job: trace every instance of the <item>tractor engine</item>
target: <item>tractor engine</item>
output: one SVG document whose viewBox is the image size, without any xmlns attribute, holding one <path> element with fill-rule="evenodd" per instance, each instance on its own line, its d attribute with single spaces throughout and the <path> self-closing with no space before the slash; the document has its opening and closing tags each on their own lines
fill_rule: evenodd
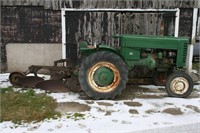
<svg viewBox="0 0 200 133">
<path fill-rule="evenodd" d="M 151 59 L 155 61 L 155 66 L 151 67 L 146 67 L 151 65 L 152 64 L 148 64 L 148 60 L 146 63 L 142 63 L 134 66 L 129 72 L 129 78 L 136 78 L 147 77 L 151 77 L 154 68 L 158 68 L 162 71 L 164 71 L 160 69 L 164 67 L 167 69 L 169 69 L 171 67 L 175 66 L 176 58 L 176 52 L 175 50 L 171 50 L 155 49 L 141 49 L 141 51 L 140 56 L 141 60 L 146 59 L 149 57 L 151 57 Z"/>
</svg>

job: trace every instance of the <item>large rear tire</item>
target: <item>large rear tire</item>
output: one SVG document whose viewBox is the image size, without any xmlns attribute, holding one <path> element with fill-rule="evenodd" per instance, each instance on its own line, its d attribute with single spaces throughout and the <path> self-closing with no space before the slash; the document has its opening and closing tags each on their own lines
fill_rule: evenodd
<svg viewBox="0 0 200 133">
<path fill-rule="evenodd" d="M 173 73 L 168 77 L 168 78 L 166 82 L 166 83 L 165 87 L 167 92 L 170 97 L 175 97 L 182 98 L 186 97 L 190 95 L 193 89 L 193 81 L 191 77 L 186 73 L 184 72 L 178 71 Z"/>
<path fill-rule="evenodd" d="M 95 53 L 94 53 L 87 57 L 82 63 L 80 68 L 79 79 L 80 84 L 82 89 L 88 96 L 93 98 L 94 99 L 114 99 L 116 95 L 122 94 L 121 93 L 121 91 L 126 88 L 126 84 L 128 80 L 128 71 L 125 63 L 123 59 L 117 55 L 111 52 L 105 51 L 100 51 Z"/>
</svg>

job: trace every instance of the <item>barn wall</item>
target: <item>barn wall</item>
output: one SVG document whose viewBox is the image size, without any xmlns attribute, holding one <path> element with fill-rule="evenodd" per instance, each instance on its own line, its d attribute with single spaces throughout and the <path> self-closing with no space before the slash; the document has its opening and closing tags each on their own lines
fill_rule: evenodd
<svg viewBox="0 0 200 133">
<path fill-rule="evenodd" d="M 192 28 L 193 16 L 193 9 L 191 8 L 186 8 L 188 9 L 183 9 L 180 11 L 180 15 L 179 30 L 179 36 L 185 37 L 189 37 L 191 43 Z"/>
<path fill-rule="evenodd" d="M 4 42 L 9 43 L 60 43 L 61 41 L 61 22 L 60 11 L 46 10 L 42 7 L 39 6 L 35 7 L 28 6 L 28 7 L 19 6 L 17 7 L 11 6 L 13 7 L 6 6 L 2 6 L 1 9 L 1 35 Z"/>
<path fill-rule="evenodd" d="M 123 12 L 66 12 L 66 23 L 67 31 L 66 29 L 67 37 L 67 57 L 71 58 L 74 62 L 72 63 L 76 64 L 77 58 L 77 42 L 80 40 L 85 40 L 91 44 L 105 43 L 109 45 L 114 46 L 119 44 L 118 40 L 112 38 L 112 35 L 119 34 L 134 34 L 149 35 L 164 36 L 162 35 L 169 36 L 174 36 L 175 24 L 175 13 L 170 12 L 160 13 L 145 13 Z M 190 40 L 192 31 L 193 13 L 193 8 L 180 8 L 180 15 L 179 36 L 189 38 Z"/>
<path fill-rule="evenodd" d="M 54 43 L 61 43 L 61 12 L 58 10 L 47 10 L 43 8 L 45 7 L 39 6 L 33 6 L 35 7 L 29 6 L 1 6 L 1 59 L 1 71 L 6 71 L 8 68 L 6 55 L 9 54 L 6 50 L 6 44 L 11 43 L 17 43 L 19 44 L 24 43 L 28 43 L 27 46 L 30 43 L 46 43 L 50 44 Z M 21 68 L 21 65 L 17 66 Z"/>
<path fill-rule="evenodd" d="M 62 8 L 62 7 L 75 8 L 175 8 L 179 7 L 184 8 L 189 8 L 200 7 L 200 3 L 199 0 L 1 0 L 1 5 L 6 6 L 20 6 L 24 5 L 25 6 L 44 6 L 45 9 L 49 9 L 58 10 Z"/>
<path fill-rule="evenodd" d="M 139 8 L 162 8 L 166 9 L 181 8 L 180 27 L 179 36 L 191 37 L 192 12 L 192 8 L 196 7 L 200 7 L 200 0 L 1 0 L 1 66 L 1 70 L 6 70 L 6 53 L 5 44 L 10 43 L 61 43 L 61 21 L 60 8 L 64 7 L 69 8 Z M 69 12 L 66 13 L 67 25 L 67 38 L 68 56 L 73 59 L 75 65 L 76 64 L 77 46 L 77 41 L 83 39 L 92 44 L 102 42 L 111 45 L 116 45 L 118 41 L 110 38 L 111 35 L 116 34 L 133 34 L 156 35 L 168 35 L 173 36 L 174 32 L 174 14 L 152 13 L 146 13 L 140 14 L 128 12 L 89 12 L 81 13 Z"/>
<path fill-rule="evenodd" d="M 147 35 L 164 36 L 162 35 L 170 36 L 174 36 L 175 13 L 146 13 L 124 12 L 66 12 L 66 24 L 67 42 L 66 40 L 67 48 L 67 57 L 71 58 L 74 62 L 72 63 L 76 64 L 77 58 L 77 45 L 79 40 L 85 40 L 92 45 L 102 43 L 112 46 L 120 45 L 117 39 L 112 38 L 113 35 L 118 34 L 134 34 Z"/>
</svg>

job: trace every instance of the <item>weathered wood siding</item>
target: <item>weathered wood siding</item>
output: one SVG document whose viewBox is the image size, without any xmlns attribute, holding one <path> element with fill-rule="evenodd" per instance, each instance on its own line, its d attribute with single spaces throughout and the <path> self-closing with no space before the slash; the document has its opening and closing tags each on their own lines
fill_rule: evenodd
<svg viewBox="0 0 200 133">
<path fill-rule="evenodd" d="M 7 70 L 6 44 L 9 43 L 61 43 L 61 12 L 58 10 L 47 10 L 43 8 L 45 7 L 39 6 L 33 6 L 35 7 L 27 6 L 1 6 L 1 37 L 0 35 L 1 43 L 1 49 L 0 47 L 1 53 L 1 60 L 0 58 L 1 64 L 0 63 L 1 69 L 0 67 L 1 71 L 3 71 Z"/>
<path fill-rule="evenodd" d="M 39 7 L 24 7 L 20 6 L 16 7 L 2 6 L 1 9 L 1 35 L 4 42 L 9 43 L 60 43 L 61 41 L 61 20 L 60 11 L 46 10 L 45 11 L 43 7 L 37 6 Z"/>
<path fill-rule="evenodd" d="M 21 5 L 28 6 L 44 6 L 45 9 L 49 9 L 58 10 L 63 7 L 74 8 L 175 8 L 179 7 L 184 8 L 189 8 L 200 7 L 200 3 L 199 0 L 1 0 L 1 5 L 6 6 L 23 6 Z"/>
<path fill-rule="evenodd" d="M 191 8 L 187 8 L 189 9 L 183 9 L 180 11 L 180 15 L 179 30 L 179 36 L 186 37 L 188 37 L 190 40 L 191 43 L 192 30 L 193 22 L 192 24 L 193 20 L 193 9 Z"/>
<path fill-rule="evenodd" d="M 181 9 L 179 36 L 184 36 L 190 38 L 192 25 L 192 8 L 196 7 L 200 7 L 200 0 L 1 0 L 1 39 L 4 43 L 1 46 L 1 54 L 5 53 L 5 44 L 10 42 L 15 43 L 61 43 L 61 18 L 60 9 L 64 7 L 69 8 L 109 8 L 119 9 L 136 8 L 170 9 L 179 8 Z M 68 56 L 71 57 L 76 65 L 77 49 L 77 41 L 83 39 L 92 44 L 102 42 L 111 45 L 117 45 L 118 41 L 109 37 L 115 34 L 132 34 L 155 35 L 167 35 L 174 36 L 174 25 L 175 19 L 174 13 L 145 13 L 123 12 L 66 12 L 67 40 L 67 45 Z M 2 56 L 1 57 L 3 61 L 7 59 Z"/>
<path fill-rule="evenodd" d="M 75 37 L 73 38 L 77 41 L 81 39 L 83 39 L 87 40 L 92 43 L 96 42 L 97 43 L 104 41 L 112 46 L 113 40 L 111 37 L 112 35 L 117 34 L 130 34 L 151 35 L 168 35 L 173 36 L 174 34 L 174 20 L 175 16 L 173 12 L 173 14 L 163 13 L 143 13 L 125 12 L 127 13 L 119 12 L 82 12 L 84 13 L 76 12 L 66 12 L 67 31 L 68 35 L 74 33 Z"/>
<path fill-rule="evenodd" d="M 130 34 L 153 35 L 162 35 L 173 36 L 174 34 L 175 13 L 145 13 L 123 12 L 66 12 L 66 27 L 67 27 L 66 31 L 67 35 L 66 34 L 67 40 L 67 56 L 71 58 L 76 65 L 77 49 L 77 42 L 80 40 L 85 40 L 93 45 L 95 44 L 104 43 L 112 46 L 115 45 L 119 45 L 118 39 L 111 38 L 114 34 Z"/>
</svg>

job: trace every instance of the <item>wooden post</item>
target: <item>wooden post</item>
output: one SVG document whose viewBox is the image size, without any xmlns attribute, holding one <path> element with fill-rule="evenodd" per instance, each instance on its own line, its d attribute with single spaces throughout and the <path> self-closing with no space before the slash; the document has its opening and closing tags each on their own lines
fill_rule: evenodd
<svg viewBox="0 0 200 133">
<path fill-rule="evenodd" d="M 61 16 L 62 30 L 62 59 L 66 59 L 66 26 L 65 13 L 65 9 L 63 9 L 65 8 L 61 9 Z"/>
<path fill-rule="evenodd" d="M 178 7 L 176 12 L 175 16 L 176 14 L 175 23 L 175 29 L 174 36 L 177 37 L 178 37 L 179 30 L 179 26 L 180 14 L 180 9 Z"/>
<path fill-rule="evenodd" d="M 191 45 L 188 46 L 188 53 L 186 65 L 188 73 L 189 72 L 190 73 L 192 69 L 192 65 L 193 53 L 193 47 L 196 41 L 196 34 L 197 22 L 198 12 L 198 8 L 194 8 L 193 11 L 193 21 L 192 32 L 191 41 Z"/>
</svg>

